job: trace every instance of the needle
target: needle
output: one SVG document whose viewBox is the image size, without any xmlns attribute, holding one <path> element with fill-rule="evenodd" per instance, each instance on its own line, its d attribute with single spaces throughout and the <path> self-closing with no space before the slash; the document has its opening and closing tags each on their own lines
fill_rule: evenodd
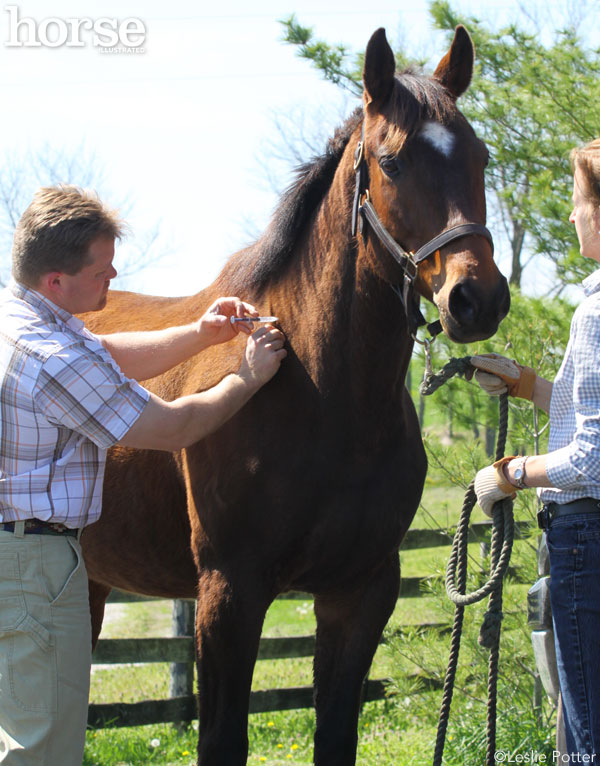
<svg viewBox="0 0 600 766">
<path fill-rule="evenodd" d="M 269 323 L 278 322 L 278 317 L 270 316 L 265 316 L 253 317 L 249 316 L 245 317 L 233 317 L 233 315 L 230 319 L 231 323 L 242 322 L 265 322 Z"/>
</svg>

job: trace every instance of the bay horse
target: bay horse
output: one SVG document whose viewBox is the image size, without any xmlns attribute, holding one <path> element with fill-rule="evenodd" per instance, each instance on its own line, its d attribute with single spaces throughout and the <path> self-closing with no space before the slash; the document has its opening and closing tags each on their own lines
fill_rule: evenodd
<svg viewBox="0 0 600 766">
<path fill-rule="evenodd" d="M 456 342 L 469 342 L 491 336 L 509 309 L 509 288 L 493 261 L 491 238 L 485 226 L 484 170 L 488 152 L 455 104 L 471 80 L 474 52 L 467 30 L 458 26 L 451 46 L 431 77 L 406 72 L 395 75 L 395 59 L 382 28 L 373 34 L 364 62 L 364 107 L 350 116 L 329 143 L 325 154 L 306 165 L 282 200 L 266 232 L 255 244 L 231 257 L 212 286 L 188 298 L 163 298 L 111 291 L 106 309 L 85 319 L 94 332 L 160 328 L 192 321 L 220 295 L 238 295 L 268 315 L 276 315 L 287 338 L 288 355 L 278 373 L 240 412 L 210 437 L 176 454 L 116 447 L 108 457 L 102 518 L 83 533 L 95 640 L 100 630 L 105 600 L 112 586 L 156 597 L 197 597 L 197 659 L 199 686 L 199 765 L 236 766 L 246 763 L 249 691 L 265 612 L 278 594 L 292 589 L 313 594 L 317 625 L 314 676 L 316 719 L 314 759 L 319 766 L 348 766 L 355 763 L 361 690 L 380 637 L 399 595 L 399 546 L 419 504 L 426 471 L 426 458 L 412 401 L 405 387 L 419 295 L 436 304 L 444 332 Z M 245 341 L 241 338 L 212 348 L 145 385 L 166 400 L 208 388 L 239 367 Z M 353 233 L 352 218 L 362 221 L 361 232 Z"/>
</svg>

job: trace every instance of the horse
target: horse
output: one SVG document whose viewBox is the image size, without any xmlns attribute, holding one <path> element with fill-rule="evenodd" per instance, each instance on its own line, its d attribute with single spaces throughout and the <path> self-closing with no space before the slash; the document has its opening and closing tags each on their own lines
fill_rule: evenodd
<svg viewBox="0 0 600 766">
<path fill-rule="evenodd" d="M 455 104 L 471 80 L 475 52 L 467 31 L 459 25 L 449 49 L 431 76 L 395 70 L 395 59 L 382 28 L 369 41 L 364 60 L 364 102 L 334 134 L 324 154 L 303 166 L 258 241 L 229 258 L 213 284 L 191 297 L 165 298 L 111 290 L 105 310 L 85 318 L 95 332 L 160 328 L 185 323 L 198 316 L 220 295 L 238 295 L 264 314 L 278 316 L 289 353 L 276 376 L 221 428 L 195 445 L 174 454 L 116 447 L 108 455 L 101 520 L 85 530 L 81 540 L 89 576 L 94 639 L 99 635 L 106 598 L 112 587 L 154 596 L 197 599 L 196 624 L 199 720 L 198 765 L 238 766 L 247 762 L 247 721 L 251 681 L 265 613 L 277 595 L 292 590 L 313 594 L 317 627 L 314 663 L 314 762 L 320 766 L 348 766 L 355 763 L 361 690 L 383 631 L 399 595 L 399 546 L 419 505 L 426 472 L 426 459 L 414 406 L 405 385 L 422 296 L 437 306 L 442 331 L 459 343 L 491 337 L 510 308 L 508 285 L 494 263 L 491 237 L 485 226 L 484 170 L 489 152 Z M 240 366 L 244 341 L 240 338 L 210 349 L 145 384 L 165 400 L 207 389 Z"/>
</svg>

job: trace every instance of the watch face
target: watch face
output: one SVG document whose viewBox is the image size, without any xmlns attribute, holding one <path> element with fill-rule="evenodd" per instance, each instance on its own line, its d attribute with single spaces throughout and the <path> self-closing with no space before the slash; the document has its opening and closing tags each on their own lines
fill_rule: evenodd
<svg viewBox="0 0 600 766">
<path fill-rule="evenodd" d="M 525 470 L 525 461 L 521 460 L 518 466 L 515 470 L 514 476 L 514 480 L 519 488 L 524 488 Z"/>
</svg>

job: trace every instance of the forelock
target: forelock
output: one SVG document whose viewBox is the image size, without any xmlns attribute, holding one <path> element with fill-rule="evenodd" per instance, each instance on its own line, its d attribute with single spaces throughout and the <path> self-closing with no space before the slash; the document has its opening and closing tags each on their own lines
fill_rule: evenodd
<svg viewBox="0 0 600 766">
<path fill-rule="evenodd" d="M 431 123 L 443 126 L 448 124 L 456 114 L 456 105 L 454 100 L 440 83 L 433 79 L 407 70 L 396 77 L 395 87 L 390 100 L 389 122 L 385 138 L 386 147 L 393 153 L 399 153 L 408 139 L 422 129 L 425 124 Z"/>
</svg>

